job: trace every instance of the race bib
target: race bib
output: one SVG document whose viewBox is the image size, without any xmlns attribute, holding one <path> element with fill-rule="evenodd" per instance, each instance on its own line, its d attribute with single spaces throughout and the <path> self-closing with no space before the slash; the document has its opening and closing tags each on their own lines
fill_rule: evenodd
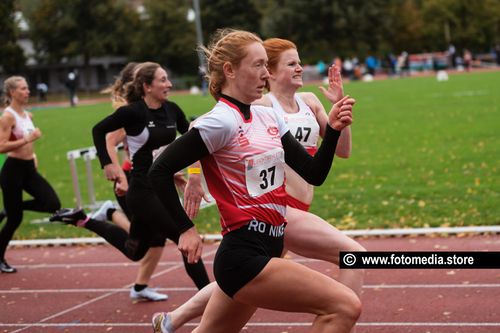
<svg viewBox="0 0 500 333">
<path fill-rule="evenodd" d="M 284 116 L 284 119 L 288 126 L 291 134 L 295 137 L 295 139 L 305 147 L 315 146 L 317 142 L 319 134 L 319 126 L 316 121 L 317 120 L 305 116 L 301 114 L 289 114 Z"/>
<path fill-rule="evenodd" d="M 252 197 L 257 197 L 278 188 L 284 184 L 284 152 L 282 148 L 276 148 L 268 152 L 252 156 L 253 157 L 245 159 L 245 168 L 246 184 L 248 192 Z"/>
</svg>

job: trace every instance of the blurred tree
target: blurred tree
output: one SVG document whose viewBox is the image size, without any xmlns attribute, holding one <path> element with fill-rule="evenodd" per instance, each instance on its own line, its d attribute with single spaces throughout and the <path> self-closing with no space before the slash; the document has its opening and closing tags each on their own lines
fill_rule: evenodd
<svg viewBox="0 0 500 333">
<path fill-rule="evenodd" d="M 135 32 L 139 20 L 138 15 L 130 6 L 111 0 L 41 0 L 36 8 L 27 16 L 30 23 L 30 33 L 39 61 L 49 63 L 59 62 L 64 58 L 82 56 L 85 68 L 85 76 L 88 87 L 89 79 L 89 68 L 90 58 L 94 56 L 113 55 L 123 55 L 131 48 L 130 38 Z"/>
<path fill-rule="evenodd" d="M 151 0 L 145 0 L 143 3 L 145 11 L 143 14 L 142 20 L 133 44 L 134 46 L 131 52 L 133 59 L 140 61 L 148 60 L 157 62 L 163 65 L 170 70 L 177 74 L 182 73 L 189 73 L 196 76 L 198 69 L 198 62 L 196 52 L 196 36 L 194 23 L 187 20 L 188 9 L 190 8 L 190 3 L 182 0 L 165 0 L 161 1 Z"/>
<path fill-rule="evenodd" d="M 8 75 L 21 73 L 25 67 L 26 58 L 25 57 L 22 48 L 17 43 L 18 34 L 17 23 L 15 19 L 15 13 L 14 0 L 2 0 L 0 3 L 0 74 L 2 71 Z"/>
<path fill-rule="evenodd" d="M 265 38 L 276 37 L 289 39 L 296 43 L 299 49 L 303 63 L 312 63 L 321 59 L 330 61 L 335 49 L 335 41 L 338 41 L 337 36 L 333 36 L 333 14 L 331 8 L 332 1 L 322 0 L 281 0 L 273 2 L 269 7 L 267 15 L 262 19 L 262 32 Z"/>
<path fill-rule="evenodd" d="M 422 11 L 419 0 L 404 0 L 402 1 L 394 1 L 388 6 L 386 16 L 386 33 L 384 37 L 384 45 L 388 48 L 380 51 L 384 53 L 394 52 L 399 53 L 403 51 L 412 52 L 422 52 L 427 46 L 424 40 L 423 34 L 425 29 L 425 24 L 422 15 Z"/>
<path fill-rule="evenodd" d="M 466 1 L 467 0 L 429 0 L 422 3 L 422 12 L 425 24 L 423 28 L 428 49 L 447 49 L 448 43 L 453 43 L 458 49 L 465 48 L 486 51 L 495 43 L 500 40 L 500 1 L 496 0 Z"/>
<path fill-rule="evenodd" d="M 201 18 L 203 29 L 204 40 L 208 42 L 211 36 L 217 29 L 226 27 L 245 30 L 260 34 L 260 29 L 261 13 L 258 8 L 256 2 L 249 0 L 240 0 L 236 1 L 232 0 L 205 0 L 200 1 L 201 13 Z"/>
<path fill-rule="evenodd" d="M 363 56 L 376 53 L 382 48 L 391 48 L 385 44 L 388 27 L 386 14 L 388 5 L 397 0 L 374 0 L 370 1 L 356 0 L 347 1 L 337 0 L 279 0 L 270 5 L 262 21 L 262 31 L 265 36 L 276 36 L 291 39 L 299 46 L 303 62 L 308 63 L 313 63 L 319 60 L 331 61 L 334 56 Z"/>
<path fill-rule="evenodd" d="M 204 0 L 200 2 L 204 42 L 208 43 L 210 37 L 218 28 L 231 27 L 255 32 L 264 38 L 273 37 L 287 38 L 298 44 L 303 63 L 316 63 L 319 59 L 329 63 L 334 56 L 357 56 L 361 59 L 370 54 L 381 56 L 389 52 L 397 53 L 403 50 L 411 52 L 441 51 L 446 49 L 450 41 L 459 49 L 466 47 L 476 51 L 485 51 L 500 40 L 500 0 L 471 1 L 467 0 L 277 0 Z M 13 3 L 19 3 L 25 15 L 29 22 L 38 60 L 42 62 L 58 62 L 66 58 L 81 56 L 87 61 L 93 56 L 121 54 L 138 61 L 149 60 L 159 62 L 177 74 L 197 76 L 196 36 L 194 23 L 187 20 L 188 9 L 192 6 L 192 0 L 141 0 L 145 11 L 139 16 L 133 5 L 140 2 L 129 0 L 3 0 L 0 5 L 2 41 L 0 52 L 3 66 L 7 67 L 5 59 L 24 64 L 24 57 L 11 54 L 21 51 L 15 43 L 15 26 L 12 15 Z M 9 68 L 14 69 L 18 65 L 12 64 Z"/>
</svg>

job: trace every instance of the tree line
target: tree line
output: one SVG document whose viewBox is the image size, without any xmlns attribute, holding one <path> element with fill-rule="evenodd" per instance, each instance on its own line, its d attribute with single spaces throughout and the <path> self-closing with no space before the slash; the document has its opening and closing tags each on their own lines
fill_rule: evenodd
<svg viewBox="0 0 500 333">
<path fill-rule="evenodd" d="M 411 53 L 445 51 L 452 42 L 458 50 L 467 48 L 477 52 L 488 52 L 494 44 L 500 43 L 500 0 L 285 0 L 199 0 L 204 42 L 208 41 L 215 30 L 222 27 L 240 28 L 258 33 L 262 38 L 277 37 L 290 39 L 298 44 L 303 63 L 315 63 L 321 60 L 328 62 L 335 56 L 364 58 L 369 55 L 382 56 L 390 52 L 395 53 L 406 51 Z M 58 63 L 64 59 L 79 56 L 88 64 L 91 57 L 107 55 L 125 56 L 132 61 L 152 60 L 161 63 L 178 75 L 196 74 L 198 66 L 195 23 L 187 19 L 188 12 L 192 7 L 192 0 L 1 0 L 0 5 L 0 33 L 2 44 L 0 48 L 0 65 L 5 73 L 21 72 L 27 62 L 16 42 L 23 33 L 33 42 L 37 63 Z M 21 11 L 30 29 L 25 32 L 20 32 L 16 20 L 15 11 Z"/>
</svg>

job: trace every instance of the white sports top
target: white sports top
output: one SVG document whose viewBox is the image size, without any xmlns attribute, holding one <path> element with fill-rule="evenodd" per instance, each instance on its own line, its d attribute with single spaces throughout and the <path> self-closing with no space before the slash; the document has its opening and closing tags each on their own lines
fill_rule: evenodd
<svg viewBox="0 0 500 333">
<path fill-rule="evenodd" d="M 262 106 L 250 106 L 250 119 L 246 120 L 238 107 L 222 97 L 210 112 L 196 119 L 194 126 L 198 130 L 210 154 L 201 160 L 202 166 L 208 189 L 216 201 L 221 217 L 222 235 L 249 223 L 253 219 L 274 225 L 281 225 L 285 220 L 287 198 L 286 200 L 284 165 L 284 153 L 281 141 L 281 137 L 287 132 L 288 128 L 280 115 L 271 108 Z"/>
<path fill-rule="evenodd" d="M 28 114 L 23 110 L 23 116 L 21 116 L 14 110 L 9 106 L 3 110 L 4 112 L 8 112 L 14 116 L 15 120 L 15 124 L 12 130 L 10 139 L 11 141 L 18 140 L 22 138 L 30 133 L 35 130 L 34 124 Z"/>
<path fill-rule="evenodd" d="M 312 155 L 317 151 L 317 143 L 320 133 L 320 127 L 316 118 L 316 116 L 309 106 L 302 100 L 298 94 L 293 95 L 299 108 L 299 111 L 295 113 L 289 113 L 284 110 L 275 96 L 271 92 L 268 95 L 271 101 L 273 109 L 277 110 L 282 115 L 285 122 L 288 126 L 291 133 L 299 143 L 301 143 L 308 152 Z"/>
</svg>

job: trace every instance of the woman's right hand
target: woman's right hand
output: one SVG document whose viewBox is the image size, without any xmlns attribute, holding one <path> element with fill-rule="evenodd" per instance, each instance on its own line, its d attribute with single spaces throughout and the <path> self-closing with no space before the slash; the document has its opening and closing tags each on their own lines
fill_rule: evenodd
<svg viewBox="0 0 500 333">
<path fill-rule="evenodd" d="M 24 138 L 28 144 L 29 143 L 33 142 L 36 140 L 41 137 L 42 134 L 40 129 L 39 128 L 35 128 L 35 129 L 26 135 L 25 134 Z"/>
<path fill-rule="evenodd" d="M 123 172 L 120 166 L 116 164 L 112 163 L 111 163 L 104 166 L 104 174 L 107 180 L 111 181 L 115 181 L 119 180 Z"/>
<path fill-rule="evenodd" d="M 340 100 L 334 104 L 328 116 L 328 122 L 331 127 L 336 130 L 339 131 L 343 130 L 347 126 L 351 125 L 352 121 L 352 112 L 353 106 L 356 101 L 348 95 L 346 95 Z"/>
<path fill-rule="evenodd" d="M 116 181 L 115 179 L 115 187 L 114 189 L 117 196 L 125 196 L 128 190 L 128 181 L 125 175 L 122 175 L 124 176 L 120 176 Z"/>
</svg>

